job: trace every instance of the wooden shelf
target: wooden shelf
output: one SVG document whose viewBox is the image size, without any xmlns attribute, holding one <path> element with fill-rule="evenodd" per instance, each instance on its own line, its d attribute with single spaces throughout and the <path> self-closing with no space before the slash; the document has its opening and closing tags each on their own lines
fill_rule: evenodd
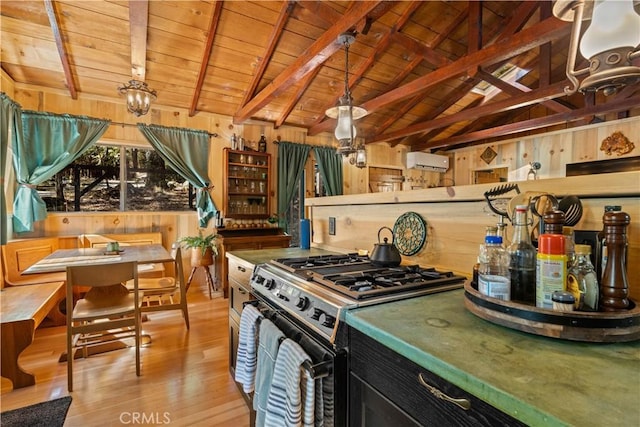
<svg viewBox="0 0 640 427">
<path fill-rule="evenodd" d="M 471 286 L 471 281 L 466 281 L 465 286 L 465 306 L 471 313 L 488 321 L 525 332 L 550 337 L 576 341 L 597 342 L 624 342 L 640 340 L 640 308 L 633 300 L 629 310 L 617 312 L 583 312 L 579 311 L 565 312 L 555 311 L 493 298 L 481 294 Z"/>
</svg>

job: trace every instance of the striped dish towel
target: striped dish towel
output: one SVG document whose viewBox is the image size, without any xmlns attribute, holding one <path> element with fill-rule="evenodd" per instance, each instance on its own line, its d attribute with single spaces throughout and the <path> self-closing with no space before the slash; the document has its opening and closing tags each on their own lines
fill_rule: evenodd
<svg viewBox="0 0 640 427">
<path fill-rule="evenodd" d="M 273 375 L 277 355 L 281 340 L 285 337 L 282 331 L 268 319 L 263 319 L 260 325 L 256 375 L 256 383 L 253 401 L 253 407 L 256 412 L 255 421 L 255 427 L 263 427 L 268 401 L 268 397 Z"/>
<path fill-rule="evenodd" d="M 244 392 L 249 393 L 254 390 L 255 382 L 255 375 L 257 360 L 257 331 L 258 327 L 257 320 L 264 318 L 259 310 L 252 305 L 246 305 L 241 314 L 239 330 L 239 337 L 236 362 L 235 379 L 238 383 L 242 384 Z"/>
<path fill-rule="evenodd" d="M 301 346 L 290 339 L 285 339 L 280 346 L 276 360 L 271 387 L 269 392 L 264 425 L 268 427 L 295 427 L 299 426 L 314 427 L 315 412 L 315 381 L 302 366 L 303 362 L 310 359 Z"/>
</svg>

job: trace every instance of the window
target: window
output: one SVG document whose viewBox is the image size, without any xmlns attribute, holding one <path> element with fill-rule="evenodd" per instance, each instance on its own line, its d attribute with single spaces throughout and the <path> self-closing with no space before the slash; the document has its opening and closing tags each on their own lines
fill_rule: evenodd
<svg viewBox="0 0 640 427">
<path fill-rule="evenodd" d="M 47 205 L 47 211 L 181 211 L 193 209 L 195 197 L 193 188 L 188 182 L 166 165 L 159 155 L 151 148 L 129 147 L 99 144 L 92 148 L 53 178 L 37 187 L 39 193 Z"/>
</svg>

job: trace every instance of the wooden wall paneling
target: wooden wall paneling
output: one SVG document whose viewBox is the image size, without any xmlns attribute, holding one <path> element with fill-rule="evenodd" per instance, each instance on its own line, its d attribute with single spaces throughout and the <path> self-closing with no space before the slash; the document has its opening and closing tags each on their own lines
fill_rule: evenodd
<svg viewBox="0 0 640 427">
<path fill-rule="evenodd" d="M 572 147 L 572 161 L 569 163 L 575 163 L 593 161 L 598 159 L 599 155 L 599 151 L 597 145 L 592 142 L 598 139 L 598 129 L 585 129 L 583 130 L 577 131 L 573 134 Z"/>
<path fill-rule="evenodd" d="M 43 236 L 76 236 L 85 233 L 87 226 L 87 217 L 76 215 L 74 213 L 70 214 L 59 213 L 55 215 L 49 214 L 43 223 L 44 225 Z"/>
<path fill-rule="evenodd" d="M 15 100 L 15 84 L 13 80 L 7 74 L 3 69 L 0 69 L 0 84 L 2 88 L 2 91 L 6 93 L 9 97 Z"/>
</svg>

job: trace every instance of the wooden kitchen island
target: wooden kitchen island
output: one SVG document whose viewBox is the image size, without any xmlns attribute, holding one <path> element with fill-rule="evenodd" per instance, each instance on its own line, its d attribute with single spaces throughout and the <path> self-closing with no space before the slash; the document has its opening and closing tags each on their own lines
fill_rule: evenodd
<svg viewBox="0 0 640 427">
<path fill-rule="evenodd" d="M 528 334 L 490 323 L 475 316 L 465 309 L 463 289 L 348 311 L 346 318 L 348 324 L 354 329 L 384 346 L 401 361 L 396 360 L 401 366 L 416 365 L 420 373 L 430 373 L 442 380 L 440 385 L 449 383 L 461 390 L 455 396 L 451 390 L 446 390 L 452 398 L 469 397 L 472 407 L 481 401 L 528 425 L 535 426 L 640 426 L 640 342 L 608 344 L 574 342 Z M 443 400 L 440 406 L 463 418 L 465 411 Z M 406 401 L 405 396 L 395 395 L 385 397 L 402 408 Z M 352 341 L 352 360 L 359 350 Z M 417 376 L 411 378 L 422 389 Z M 402 384 L 400 389 L 408 389 L 412 385 Z M 387 357 L 388 365 L 396 357 Z M 411 407 L 402 409 L 411 413 Z M 400 373 L 391 376 L 402 378 Z M 423 404 L 418 410 L 425 411 Z"/>
</svg>

